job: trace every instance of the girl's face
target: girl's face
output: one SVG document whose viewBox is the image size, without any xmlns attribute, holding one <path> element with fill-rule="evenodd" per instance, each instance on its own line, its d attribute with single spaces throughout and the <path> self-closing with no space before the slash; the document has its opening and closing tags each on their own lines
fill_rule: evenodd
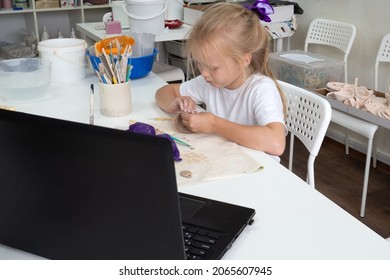
<svg viewBox="0 0 390 280">
<path fill-rule="evenodd" d="M 245 55 L 242 59 L 242 64 L 238 63 L 230 57 L 225 57 L 220 54 L 217 50 L 210 47 L 204 60 L 207 63 L 201 62 L 197 58 L 196 53 L 193 54 L 194 59 L 199 70 L 204 79 L 213 86 L 217 88 L 226 88 L 232 90 L 237 88 L 242 85 L 249 75 L 246 66 L 250 63 L 251 55 Z"/>
</svg>

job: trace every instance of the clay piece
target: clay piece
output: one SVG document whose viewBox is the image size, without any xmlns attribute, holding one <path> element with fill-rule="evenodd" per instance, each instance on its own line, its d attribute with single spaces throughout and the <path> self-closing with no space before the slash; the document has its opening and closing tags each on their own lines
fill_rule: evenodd
<svg viewBox="0 0 390 280">
<path fill-rule="evenodd" d="M 175 130 L 181 133 L 184 133 L 189 134 L 193 132 L 187 128 L 183 123 L 182 120 L 181 113 L 180 113 L 176 115 L 174 122 L 174 126 Z"/>
<path fill-rule="evenodd" d="M 192 176 L 192 172 L 188 170 L 182 170 L 184 171 L 180 171 L 180 176 L 181 176 L 185 178 L 191 178 Z"/>
</svg>

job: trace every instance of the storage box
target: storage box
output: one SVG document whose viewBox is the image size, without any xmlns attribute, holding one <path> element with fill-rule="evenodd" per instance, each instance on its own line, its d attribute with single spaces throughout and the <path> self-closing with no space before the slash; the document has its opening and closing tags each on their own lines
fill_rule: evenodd
<svg viewBox="0 0 390 280">
<path fill-rule="evenodd" d="M 179 57 L 172 55 L 168 55 L 168 60 L 169 64 L 173 65 L 174 66 L 178 67 L 182 69 L 184 73 L 187 73 L 187 59 L 180 57 Z"/>
<path fill-rule="evenodd" d="M 117 21 L 109 21 L 104 23 L 105 25 L 105 29 L 107 34 L 122 34 L 122 31 L 121 22 Z"/>
<path fill-rule="evenodd" d="M 178 57 L 185 58 L 187 57 L 187 53 L 185 43 L 186 42 L 177 40 L 175 41 L 166 41 L 165 43 L 165 47 L 166 53 L 174 55 Z"/>
<path fill-rule="evenodd" d="M 274 10 L 274 14 L 267 15 L 270 17 L 272 23 L 287 21 L 291 21 L 292 17 L 294 13 L 294 6 L 292 5 L 281 5 L 277 6 L 273 6 Z"/>
<path fill-rule="evenodd" d="M 36 9 L 56 8 L 62 7 L 60 5 L 60 1 L 56 0 L 53 1 L 49 0 L 41 0 L 39 1 L 35 1 L 35 5 Z"/>
<path fill-rule="evenodd" d="M 378 125 L 385 128 L 390 129 L 390 120 L 381 117 L 371 113 L 345 104 L 332 98 L 326 96 L 329 91 L 327 88 L 320 88 L 313 91 L 316 93 L 327 100 L 330 103 L 331 107 L 338 110 L 349 114 L 362 119 Z M 385 97 L 385 94 L 381 92 L 374 91 L 375 96 L 383 98 Z"/>
<path fill-rule="evenodd" d="M 186 75 L 187 76 L 187 69 L 188 60 L 185 58 L 180 57 L 172 55 L 168 55 L 168 63 L 172 65 L 181 68 Z M 188 65 L 190 68 L 188 72 L 189 77 L 187 77 L 186 76 L 187 80 L 193 78 L 198 75 L 200 74 L 198 70 L 195 66 L 192 67 L 195 72 L 196 73 L 192 73 L 191 65 Z"/>
<path fill-rule="evenodd" d="M 187 7 L 184 7 L 184 22 L 190 25 L 194 25 L 197 21 L 202 15 L 206 9 L 212 5 L 213 4 L 204 4 L 200 5 L 191 5 Z M 270 14 L 269 16 L 271 20 L 271 23 L 283 22 L 284 21 L 289 21 L 291 20 L 294 13 L 294 6 L 292 5 L 280 5 L 278 6 L 273 6 L 274 10 L 274 14 Z M 244 5 L 252 4 L 254 3 L 245 2 L 241 4 Z"/>
<path fill-rule="evenodd" d="M 221 0 L 189 0 L 184 2 L 188 2 L 192 4 L 202 4 L 216 2 L 220 1 Z M 238 1 L 240 0 L 236 0 Z M 228 2 L 227 0 L 226 2 Z M 230 2 L 232 2 L 231 0 Z"/>
<path fill-rule="evenodd" d="M 275 75 L 277 79 L 281 80 L 306 89 L 313 90 L 326 87 L 326 84 L 331 81 L 341 81 L 342 71 L 343 73 L 344 62 L 324 56 L 312 53 L 308 53 L 298 50 L 275 53 L 270 53 L 269 62 L 271 70 Z M 306 58 L 309 62 L 297 61 L 298 57 L 299 59 Z M 284 57 L 288 54 L 289 58 Z"/>
</svg>

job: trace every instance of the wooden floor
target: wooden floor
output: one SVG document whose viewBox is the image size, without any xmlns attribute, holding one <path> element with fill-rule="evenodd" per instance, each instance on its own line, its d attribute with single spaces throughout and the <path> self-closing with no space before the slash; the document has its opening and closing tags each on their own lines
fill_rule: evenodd
<svg viewBox="0 0 390 280">
<path fill-rule="evenodd" d="M 365 155 L 351 148 L 348 157 L 344 151 L 344 145 L 326 137 L 319 153 L 315 161 L 315 179 L 316 189 L 380 235 L 386 238 L 390 236 L 390 166 L 378 161 L 377 168 L 372 168 L 371 164 L 365 218 L 359 217 L 365 164 Z M 293 172 L 302 178 L 306 178 L 306 168 L 308 152 L 300 141 L 295 140 Z M 281 162 L 284 166 L 288 166 L 288 146 L 285 152 L 281 158 Z"/>
</svg>

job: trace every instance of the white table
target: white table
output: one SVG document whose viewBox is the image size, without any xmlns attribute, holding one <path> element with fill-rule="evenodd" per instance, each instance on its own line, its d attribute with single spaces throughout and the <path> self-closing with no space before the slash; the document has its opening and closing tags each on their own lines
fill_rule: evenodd
<svg viewBox="0 0 390 280">
<path fill-rule="evenodd" d="M 129 34 L 129 29 L 122 29 L 122 34 L 107 34 L 104 28 L 104 22 L 93 22 L 89 23 L 78 23 L 75 28 L 84 35 L 89 46 L 96 42 L 109 37 L 127 34 Z M 167 41 L 180 40 L 187 40 L 189 33 L 192 29 L 192 25 L 184 23 L 181 27 L 174 29 L 170 29 L 166 28 L 160 35 L 156 36 L 155 42 L 160 43 Z M 279 52 L 283 50 L 283 38 L 289 38 L 294 33 L 288 33 L 284 34 L 280 34 L 279 37 L 274 39 L 276 43 L 275 47 L 275 51 Z M 275 24 L 281 24 L 280 22 Z"/>
<path fill-rule="evenodd" d="M 229 202 L 254 208 L 257 212 L 254 224 L 247 227 L 226 254 L 224 259 L 378 259 L 390 259 L 390 243 L 381 237 L 320 193 L 310 187 L 305 182 L 262 152 L 250 151 L 246 149 L 265 167 L 262 171 L 220 180 L 179 188 L 179 191 Z M 14 106 L 16 110 L 36 114 L 85 123 L 89 123 L 89 84 L 94 83 L 97 90 L 97 77 L 92 75 L 79 82 L 71 84 L 53 84 L 49 95 L 40 101 L 25 103 L 6 102 L 0 105 Z M 99 112 L 99 104 L 98 95 L 96 93 L 95 124 L 108 127 L 123 127 L 128 125 L 129 118 L 144 121 L 151 116 L 166 116 L 155 103 L 154 96 L 155 90 L 166 83 L 152 73 L 146 77 L 132 82 L 133 111 L 129 116 L 120 118 L 111 118 L 103 117 Z M 0 259 L 29 259 L 38 257 L 0 245 Z"/>
<path fill-rule="evenodd" d="M 104 22 L 92 22 L 90 23 L 79 23 L 76 25 L 76 29 L 87 37 L 87 39 L 91 39 L 94 42 L 99 41 L 105 38 L 115 36 L 122 35 L 130 33 L 129 29 L 122 29 L 122 34 L 107 34 L 104 28 Z M 185 40 L 188 36 L 189 31 L 192 29 L 192 25 L 184 24 L 180 27 L 175 29 L 170 29 L 166 28 L 161 34 L 156 36 L 155 42 L 160 42 L 176 40 Z"/>
</svg>

